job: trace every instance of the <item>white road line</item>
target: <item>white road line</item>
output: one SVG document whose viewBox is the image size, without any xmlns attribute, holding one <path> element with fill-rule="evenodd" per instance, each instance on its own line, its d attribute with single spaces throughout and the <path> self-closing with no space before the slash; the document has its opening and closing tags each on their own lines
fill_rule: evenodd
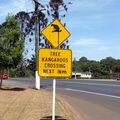
<svg viewBox="0 0 120 120">
<path fill-rule="evenodd" d="M 67 88 L 65 90 L 76 92 L 80 92 L 90 94 L 102 96 L 114 98 L 120 99 L 120 97 L 118 96 L 111 95 L 99 93 L 87 91 L 80 90 Z"/>
<path fill-rule="evenodd" d="M 63 81 L 59 81 L 57 82 L 66 83 L 70 83 L 77 84 L 86 85 L 90 85 L 103 86 L 107 86 L 114 87 L 112 86 L 119 87 L 120 87 L 120 85 L 116 85 L 104 84 L 92 83 L 86 83 L 74 82 L 69 82 Z"/>
</svg>

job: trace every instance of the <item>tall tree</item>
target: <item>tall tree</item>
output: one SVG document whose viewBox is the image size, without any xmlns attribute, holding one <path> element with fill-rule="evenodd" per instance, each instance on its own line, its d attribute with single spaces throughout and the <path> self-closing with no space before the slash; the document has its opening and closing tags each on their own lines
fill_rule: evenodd
<svg viewBox="0 0 120 120">
<path fill-rule="evenodd" d="M 103 59 L 100 61 L 102 69 L 108 73 L 110 73 L 114 72 L 114 66 L 116 62 L 116 60 L 114 58 L 110 57 L 105 57 L 107 58 Z"/>
<path fill-rule="evenodd" d="M 20 39 L 20 30 L 18 22 L 15 18 L 14 16 L 8 16 L 6 20 L 6 22 L 5 22 L 1 25 L 0 26 L 0 69 L 4 69 L 0 71 L 6 70 L 6 71 L 11 68 L 16 68 L 20 61 L 21 61 L 23 49 L 23 43 L 24 43 L 22 39 Z M 0 87 L 2 86 L 2 80 L 1 78 Z M 4 74 L 2 73 L 4 72 L 0 73 L 0 74 Z"/>
<path fill-rule="evenodd" d="M 27 68 L 32 71 L 33 71 L 33 75 L 35 71 L 35 57 L 36 56 L 32 55 L 31 59 L 27 59 L 27 65 L 28 63 Z"/>
<path fill-rule="evenodd" d="M 18 22 L 15 18 L 14 16 L 8 16 L 6 20 L 7 21 L 3 23 L 0 28 L 0 35 L 1 33 L 0 42 L 0 65 L 1 65 L 5 68 L 16 67 L 18 64 L 20 62 L 23 50 L 23 42 L 24 44 L 23 40 L 20 39 L 20 30 Z"/>
<path fill-rule="evenodd" d="M 62 18 L 66 17 L 66 14 L 68 10 L 68 6 L 67 8 L 68 4 L 73 4 L 70 2 L 69 1 L 66 5 L 64 1 L 65 0 L 50 0 L 49 5 L 48 7 L 47 5 L 48 11 L 47 9 L 48 16 L 52 16 L 54 20 L 55 19 L 59 19 L 61 21 Z M 64 48 L 65 50 L 65 48 L 69 49 L 68 40 L 64 42 L 60 47 L 60 48 Z M 62 14 L 60 14 L 61 9 L 63 12 L 63 10 L 66 12 L 63 13 L 62 11 Z M 64 23 L 64 26 L 66 26 L 66 23 Z M 50 5 L 50 9 L 49 7 Z"/>
</svg>

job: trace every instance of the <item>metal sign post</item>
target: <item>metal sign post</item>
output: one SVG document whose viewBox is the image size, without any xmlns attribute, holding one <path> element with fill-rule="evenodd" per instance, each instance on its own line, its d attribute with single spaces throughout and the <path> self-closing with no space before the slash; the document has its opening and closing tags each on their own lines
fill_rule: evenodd
<svg viewBox="0 0 120 120">
<path fill-rule="evenodd" d="M 56 99 L 55 101 L 56 97 L 56 79 L 53 79 L 53 100 L 52 113 L 52 120 L 55 120 L 55 109 Z"/>
</svg>

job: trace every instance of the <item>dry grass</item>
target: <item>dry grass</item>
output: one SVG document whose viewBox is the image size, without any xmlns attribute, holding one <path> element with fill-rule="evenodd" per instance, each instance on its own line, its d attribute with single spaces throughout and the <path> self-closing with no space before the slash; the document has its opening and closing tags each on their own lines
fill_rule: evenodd
<svg viewBox="0 0 120 120">
<path fill-rule="evenodd" d="M 50 120 L 51 117 L 47 117 L 47 116 L 51 116 L 52 112 L 52 95 L 51 93 L 44 90 L 40 90 L 40 91 L 32 89 L 26 89 L 10 87 L 2 87 L 4 88 L 0 89 L 0 120 Z M 61 120 L 70 120 L 65 112 L 65 111 L 64 107 L 59 104 L 59 100 L 57 100 L 56 107 L 56 116 L 60 116 L 62 117 Z M 57 119 L 59 120 L 59 117 L 55 119 Z"/>
</svg>

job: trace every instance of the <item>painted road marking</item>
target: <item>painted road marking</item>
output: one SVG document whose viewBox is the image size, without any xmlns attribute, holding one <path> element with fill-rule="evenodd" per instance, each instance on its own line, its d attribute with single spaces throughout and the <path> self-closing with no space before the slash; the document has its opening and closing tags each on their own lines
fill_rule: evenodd
<svg viewBox="0 0 120 120">
<path fill-rule="evenodd" d="M 105 86 L 116 87 L 120 87 L 120 85 L 116 85 L 104 84 L 92 83 L 85 83 L 75 82 L 71 82 L 61 81 L 57 81 L 63 83 L 68 83 L 66 84 L 71 83 L 75 84 L 88 85 L 92 85 L 101 86 Z"/>
<path fill-rule="evenodd" d="M 117 96 L 105 94 L 93 92 L 80 90 L 67 88 L 64 90 L 76 92 L 80 92 L 90 94 L 102 96 L 114 98 L 120 99 L 120 96 Z"/>
</svg>

